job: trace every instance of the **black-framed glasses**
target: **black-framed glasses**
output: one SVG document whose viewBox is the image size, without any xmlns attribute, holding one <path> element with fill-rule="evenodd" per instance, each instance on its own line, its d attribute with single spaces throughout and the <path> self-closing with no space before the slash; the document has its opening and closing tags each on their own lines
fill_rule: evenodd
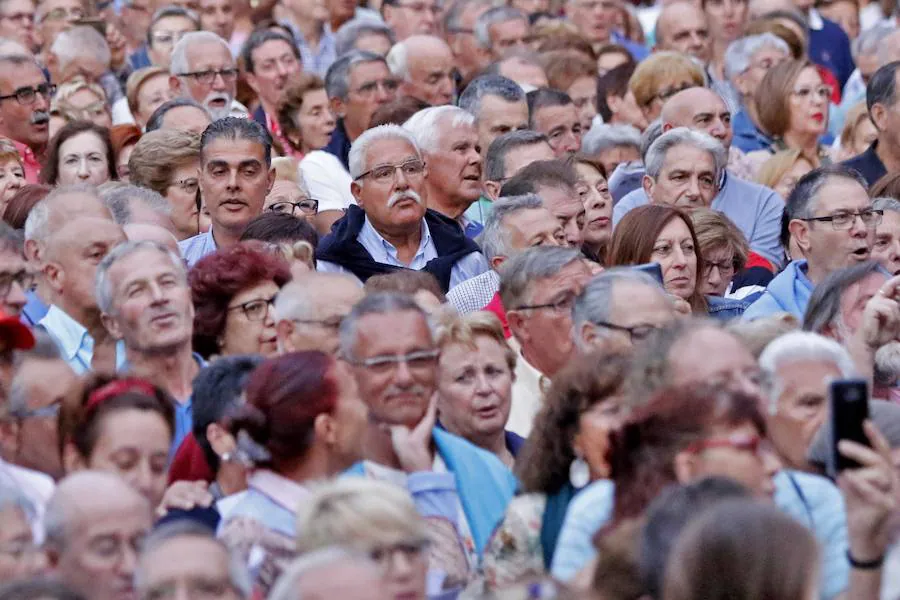
<svg viewBox="0 0 900 600">
<path fill-rule="evenodd" d="M 18 103 L 22 105 L 30 105 L 34 103 L 38 94 L 49 100 L 55 93 L 57 88 L 54 84 L 44 83 L 37 86 L 17 88 L 12 94 L 0 96 L 0 101 L 15 98 Z"/>
<path fill-rule="evenodd" d="M 0 275 L 0 297 L 6 298 L 11 290 L 13 283 L 17 283 L 24 292 L 30 292 L 33 288 L 36 275 L 24 269 L 12 274 L 4 274 Z"/>
<path fill-rule="evenodd" d="M 603 321 L 593 321 L 595 325 L 616 331 L 621 331 L 628 334 L 632 341 L 639 341 L 645 339 L 660 327 L 650 324 L 639 324 L 631 326 L 625 326 Z"/>
<path fill-rule="evenodd" d="M 228 307 L 227 311 L 241 310 L 249 321 L 262 321 L 268 313 L 269 307 L 273 305 L 276 297 L 275 295 L 267 299 L 263 298 L 254 299 L 235 306 Z"/>
<path fill-rule="evenodd" d="M 424 172 L 425 166 L 425 162 L 417 158 L 408 160 L 396 165 L 380 165 L 361 174 L 353 179 L 356 181 L 369 177 L 378 183 L 386 183 L 390 181 L 395 177 L 398 170 L 401 170 L 406 177 L 415 177 L 420 175 Z"/>
<path fill-rule="evenodd" d="M 230 83 L 236 81 L 238 74 L 238 69 L 234 68 L 227 68 L 219 70 L 208 70 L 183 73 L 177 75 L 180 77 L 189 77 L 204 85 L 211 85 L 219 75 L 225 83 Z"/>
<path fill-rule="evenodd" d="M 735 271 L 734 260 L 724 260 L 716 262 L 709 261 L 705 261 L 703 270 L 704 276 L 709 276 L 714 268 L 717 269 L 722 277 L 731 277 Z"/>
<path fill-rule="evenodd" d="M 312 319 L 292 319 L 293 323 L 316 325 L 329 329 L 338 331 L 345 317 L 342 315 L 337 315 L 335 316 L 320 320 Z"/>
<path fill-rule="evenodd" d="M 318 211 L 319 201 L 311 198 L 306 198 L 297 202 L 283 201 L 275 202 L 268 206 L 267 210 L 272 212 L 295 215 L 298 210 L 305 215 L 315 215 Z"/>
<path fill-rule="evenodd" d="M 530 305 L 522 305 L 516 308 L 515 310 L 551 309 L 560 312 L 565 312 L 571 310 L 575 300 L 575 294 L 570 294 L 552 302 L 542 304 Z"/>
<path fill-rule="evenodd" d="M 857 217 L 861 219 L 866 228 L 874 228 L 882 222 L 884 210 L 868 209 L 857 212 L 840 212 L 828 216 L 804 218 L 798 219 L 807 222 L 830 222 L 834 230 L 847 230 L 851 229 Z"/>
<path fill-rule="evenodd" d="M 411 370 L 417 370 L 419 371 L 432 368 L 440 353 L 440 349 L 428 350 L 411 352 L 404 355 L 385 355 L 372 357 L 365 359 L 357 359 L 345 355 L 344 360 L 352 365 L 366 368 L 376 373 L 384 374 L 394 370 L 402 363 L 406 365 Z"/>
<path fill-rule="evenodd" d="M 650 100 L 657 99 L 664 102 L 678 93 L 692 88 L 697 87 L 695 83 L 686 83 L 682 85 L 677 87 L 669 88 L 662 90 Z"/>
</svg>

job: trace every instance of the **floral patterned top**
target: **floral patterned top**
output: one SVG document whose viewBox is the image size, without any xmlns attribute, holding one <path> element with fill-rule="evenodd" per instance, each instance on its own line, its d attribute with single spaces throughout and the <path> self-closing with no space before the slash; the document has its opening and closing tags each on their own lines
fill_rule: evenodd
<svg viewBox="0 0 900 600">
<path fill-rule="evenodd" d="M 541 531 L 543 518 L 548 496 L 542 493 L 531 493 L 515 497 L 508 506 L 505 517 L 493 534 L 484 552 L 482 563 L 486 590 L 494 590 L 503 588 L 521 581 L 543 576 L 545 569 L 541 543 Z"/>
</svg>

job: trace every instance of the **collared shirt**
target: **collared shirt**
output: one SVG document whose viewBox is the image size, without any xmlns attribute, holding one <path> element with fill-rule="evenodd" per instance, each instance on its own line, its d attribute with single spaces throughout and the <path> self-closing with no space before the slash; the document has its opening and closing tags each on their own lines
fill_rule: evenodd
<svg viewBox="0 0 900 600">
<path fill-rule="evenodd" d="M 467 219 L 483 225 L 486 219 L 491 213 L 493 209 L 493 203 L 490 199 L 483 195 L 469 207 L 464 214 Z"/>
<path fill-rule="evenodd" d="M 13 143 L 22 161 L 26 182 L 30 184 L 35 184 L 39 183 L 39 177 L 41 169 L 40 163 L 37 159 L 31 147 L 24 143 L 13 140 Z"/>
<path fill-rule="evenodd" d="M 48 313 L 49 306 L 43 302 L 37 294 L 33 291 L 29 291 L 25 293 L 27 301 L 21 312 L 20 319 L 23 323 L 31 327 L 35 327 L 42 318 Z"/>
<path fill-rule="evenodd" d="M 85 327 L 70 316 L 56 305 L 51 305 L 47 313 L 39 323 L 53 339 L 62 353 L 62 357 L 78 376 L 92 371 L 92 360 L 94 345 L 94 340 Z M 116 371 L 120 370 L 125 361 L 125 350 L 123 341 L 119 341 L 116 345 Z"/>
<path fill-rule="evenodd" d="M 336 50 L 335 37 L 328 22 L 323 25 L 319 41 L 318 47 L 314 52 L 306 41 L 301 31 L 290 20 L 281 22 L 291 29 L 296 44 L 300 52 L 304 72 L 310 72 L 324 78 L 327 71 L 336 58 Z"/>
<path fill-rule="evenodd" d="M 207 255 L 211 254 L 217 250 L 217 246 L 212 231 L 212 226 L 208 231 L 183 240 L 178 243 L 181 254 L 190 269 L 201 259 Z"/>
<path fill-rule="evenodd" d="M 310 493 L 307 489 L 296 482 L 267 469 L 258 469 L 251 474 L 248 479 L 248 487 L 259 491 L 287 510 L 295 514 L 303 501 L 309 497 Z"/>
<path fill-rule="evenodd" d="M 46 505 L 55 490 L 55 484 L 52 478 L 41 472 L 25 468 L 6 462 L 0 457 L 0 486 L 13 488 L 19 490 L 29 501 L 35 510 L 31 524 L 36 543 L 43 542 L 43 516 Z"/>
<path fill-rule="evenodd" d="M 447 294 L 447 301 L 461 314 L 466 314 L 484 309 L 490 302 L 499 289 L 499 275 L 493 269 L 453 287 Z"/>
<path fill-rule="evenodd" d="M 852 158 L 842 163 L 843 165 L 851 168 L 859 172 L 865 179 L 868 185 L 871 186 L 887 173 L 886 167 L 878 156 L 877 151 L 878 140 L 875 140 L 863 153 Z"/>
<path fill-rule="evenodd" d="M 421 242 L 410 264 L 403 263 L 399 258 L 397 249 L 377 232 L 366 216 L 365 222 L 358 235 L 357 239 L 376 262 L 416 270 L 423 270 L 430 260 L 438 257 L 438 253 L 426 222 L 422 220 Z M 489 270 L 489 266 L 484 256 L 479 252 L 473 252 L 456 261 L 451 270 L 450 288 Z M 337 264 L 326 261 L 318 261 L 317 270 L 323 272 L 349 273 L 349 271 Z"/>
<path fill-rule="evenodd" d="M 550 380 L 527 361 L 521 351 L 521 347 L 514 337 L 509 339 L 509 344 L 518 354 L 515 373 L 516 377 L 512 390 L 511 408 L 506 429 L 526 438 L 530 434 L 535 416 L 540 410 L 543 404 L 544 393 L 549 384 Z"/>
</svg>

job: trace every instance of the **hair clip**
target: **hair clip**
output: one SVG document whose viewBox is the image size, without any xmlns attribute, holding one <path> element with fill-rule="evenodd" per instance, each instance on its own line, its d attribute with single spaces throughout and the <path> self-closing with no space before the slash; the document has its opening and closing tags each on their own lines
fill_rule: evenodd
<svg viewBox="0 0 900 600">
<path fill-rule="evenodd" d="M 249 466 L 270 461 L 272 457 L 269 451 L 264 447 L 252 439 L 248 433 L 244 430 L 240 430 L 237 435 L 237 454 L 240 461 Z"/>
</svg>

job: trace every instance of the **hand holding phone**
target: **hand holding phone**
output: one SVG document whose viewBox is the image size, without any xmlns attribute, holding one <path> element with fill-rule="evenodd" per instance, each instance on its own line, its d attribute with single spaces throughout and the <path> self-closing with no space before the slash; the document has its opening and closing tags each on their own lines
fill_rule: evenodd
<svg viewBox="0 0 900 600">
<path fill-rule="evenodd" d="M 829 387 L 829 392 L 831 411 L 832 439 L 833 464 L 838 474 L 845 469 L 853 469 L 861 467 L 859 463 L 842 455 L 838 449 L 838 441 L 843 440 L 849 440 L 865 446 L 871 446 L 863 426 L 864 422 L 869 418 L 869 406 L 868 385 L 866 381 L 861 379 L 842 379 L 832 381 Z"/>
</svg>

